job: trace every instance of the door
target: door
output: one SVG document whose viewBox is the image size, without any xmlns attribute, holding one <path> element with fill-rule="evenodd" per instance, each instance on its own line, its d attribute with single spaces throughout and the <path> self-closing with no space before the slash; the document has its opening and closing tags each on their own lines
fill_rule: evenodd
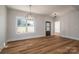
<svg viewBox="0 0 79 59">
<path fill-rule="evenodd" d="M 54 33 L 55 31 L 54 35 L 59 35 L 60 33 L 60 21 L 55 21 L 55 29 Z"/>
<path fill-rule="evenodd" d="M 50 21 L 46 21 L 45 24 L 45 26 L 46 36 L 51 36 L 51 22 Z"/>
</svg>

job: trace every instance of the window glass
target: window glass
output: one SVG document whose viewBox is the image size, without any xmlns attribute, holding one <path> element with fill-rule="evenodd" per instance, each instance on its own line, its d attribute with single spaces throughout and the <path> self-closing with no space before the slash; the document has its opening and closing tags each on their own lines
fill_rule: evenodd
<svg viewBox="0 0 79 59">
<path fill-rule="evenodd" d="M 16 21 L 17 25 L 16 32 L 19 33 L 23 33 L 30 32 L 34 32 L 34 21 L 32 20 L 27 20 L 22 17 L 18 17 L 16 20 L 18 21 Z"/>
</svg>

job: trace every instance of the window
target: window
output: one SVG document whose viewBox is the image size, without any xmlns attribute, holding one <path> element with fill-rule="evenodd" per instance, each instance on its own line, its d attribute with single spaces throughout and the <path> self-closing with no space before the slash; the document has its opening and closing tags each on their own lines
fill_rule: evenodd
<svg viewBox="0 0 79 59">
<path fill-rule="evenodd" d="M 25 18 L 21 17 L 17 17 L 16 22 L 16 33 L 25 33 L 30 32 L 34 32 L 34 21 L 32 20 L 26 20 Z"/>
</svg>

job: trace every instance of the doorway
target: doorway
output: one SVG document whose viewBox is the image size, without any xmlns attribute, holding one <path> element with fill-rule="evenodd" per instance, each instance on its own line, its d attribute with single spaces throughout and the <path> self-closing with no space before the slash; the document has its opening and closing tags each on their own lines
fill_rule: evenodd
<svg viewBox="0 0 79 59">
<path fill-rule="evenodd" d="M 46 21 L 45 24 L 45 26 L 46 36 L 51 36 L 51 22 L 50 21 Z"/>
<path fill-rule="evenodd" d="M 54 24 L 54 35 L 58 35 L 59 37 L 60 33 L 60 21 L 58 20 L 59 21 L 55 21 Z"/>
</svg>

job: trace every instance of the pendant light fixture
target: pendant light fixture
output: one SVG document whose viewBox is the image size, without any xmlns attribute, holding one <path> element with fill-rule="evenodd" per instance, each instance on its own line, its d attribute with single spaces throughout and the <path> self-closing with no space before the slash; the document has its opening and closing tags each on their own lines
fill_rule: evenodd
<svg viewBox="0 0 79 59">
<path fill-rule="evenodd" d="M 32 16 L 31 9 L 32 5 L 29 5 L 29 14 L 27 16 L 27 20 L 32 20 Z"/>
</svg>

